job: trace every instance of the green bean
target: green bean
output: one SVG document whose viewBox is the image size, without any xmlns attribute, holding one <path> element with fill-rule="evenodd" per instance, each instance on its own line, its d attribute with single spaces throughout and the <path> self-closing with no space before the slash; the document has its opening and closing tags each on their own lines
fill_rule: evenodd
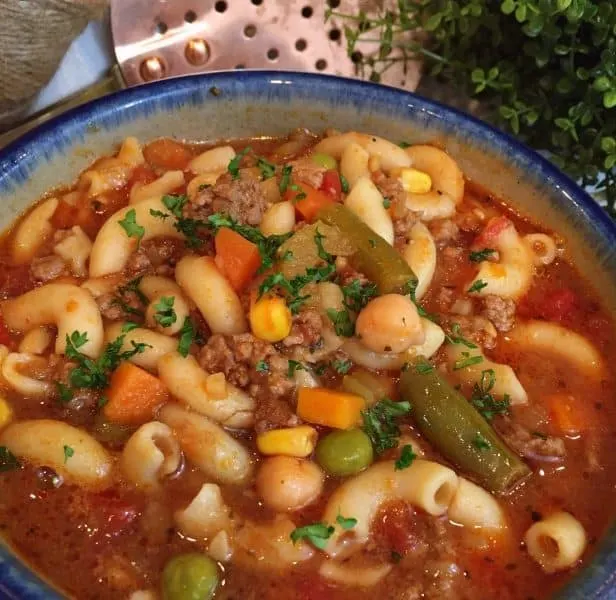
<svg viewBox="0 0 616 600">
<path fill-rule="evenodd" d="M 334 203 L 320 210 L 318 215 L 320 220 L 339 229 L 345 238 L 349 240 L 356 250 L 350 258 L 351 264 L 359 271 L 376 284 L 380 294 L 396 293 L 407 294 L 416 286 L 417 277 L 410 267 L 399 253 L 354 214 L 342 205 L 338 203 Z"/>
<path fill-rule="evenodd" d="M 216 563 L 204 554 L 190 553 L 175 556 L 165 565 L 162 575 L 162 600 L 209 600 L 213 597 L 218 585 L 218 569 Z"/>
<path fill-rule="evenodd" d="M 408 365 L 401 375 L 400 384 L 401 396 L 412 403 L 412 415 L 418 427 L 424 436 L 440 453 L 463 471 L 474 476 L 480 484 L 495 492 L 504 493 L 513 488 L 516 484 L 530 473 L 529 467 L 509 449 L 493 429 L 470 403 L 441 376 L 437 369 L 431 368 L 425 359 L 419 359 L 416 363 Z"/>
</svg>

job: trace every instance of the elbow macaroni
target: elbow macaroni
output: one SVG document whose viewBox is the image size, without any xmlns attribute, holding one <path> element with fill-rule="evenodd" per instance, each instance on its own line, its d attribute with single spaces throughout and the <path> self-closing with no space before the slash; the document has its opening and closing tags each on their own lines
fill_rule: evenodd
<svg viewBox="0 0 616 600">
<path fill-rule="evenodd" d="M 146 323 L 149 327 L 158 331 L 166 335 L 174 335 L 180 331 L 183 325 L 185 320 L 189 315 L 189 307 L 181 289 L 174 281 L 165 277 L 153 275 L 145 275 L 139 283 L 138 288 L 146 297 L 150 302 L 146 310 L 145 317 Z M 175 316 L 175 321 L 167 327 L 163 326 L 155 318 L 158 311 L 156 307 L 161 301 L 162 297 L 174 299 L 172 309 Z"/>
<path fill-rule="evenodd" d="M 86 265 L 92 249 L 92 243 L 89 238 L 79 226 L 75 226 L 71 228 L 71 234 L 58 243 L 54 247 L 54 253 L 64 259 L 70 266 L 72 273 L 77 277 L 83 277 L 87 276 L 87 270 Z"/>
<path fill-rule="evenodd" d="M 58 205 L 58 199 L 53 197 L 46 200 L 37 206 L 21 220 L 13 236 L 11 244 L 12 256 L 13 262 L 17 264 L 25 264 L 31 260 L 39 249 L 49 238 L 52 234 L 54 229 L 50 221 Z"/>
<path fill-rule="evenodd" d="M 391 245 L 393 245 L 394 239 L 394 230 L 392 220 L 388 212 L 383 205 L 384 199 L 380 192 L 369 177 L 361 177 L 357 181 L 346 198 L 344 204 L 351 211 L 372 229 L 376 233 Z"/>
<path fill-rule="evenodd" d="M 134 184 L 130 192 L 129 203 L 132 205 L 153 197 L 161 197 L 170 193 L 184 185 L 185 180 L 183 171 L 176 170 L 174 171 L 168 171 L 155 180 L 147 184 L 138 183 Z"/>
<path fill-rule="evenodd" d="M 231 525 L 231 512 L 229 508 L 224 502 L 219 485 L 208 483 L 203 485 L 197 494 L 187 507 L 174 513 L 174 519 L 179 529 L 183 534 L 196 539 L 210 539 L 220 532 L 229 529 Z"/>
<path fill-rule="evenodd" d="M 418 281 L 415 293 L 416 300 L 420 300 L 424 296 L 428 289 L 433 278 L 436 269 L 437 255 L 436 246 L 433 238 L 427 227 L 422 223 L 418 221 L 411 229 L 409 233 L 410 240 L 403 252 L 403 256 L 407 263 L 411 268 L 417 277 Z"/>
</svg>

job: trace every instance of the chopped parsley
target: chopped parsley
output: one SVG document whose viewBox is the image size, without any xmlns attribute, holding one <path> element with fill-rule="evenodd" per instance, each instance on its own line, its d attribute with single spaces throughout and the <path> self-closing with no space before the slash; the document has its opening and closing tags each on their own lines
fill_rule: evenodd
<svg viewBox="0 0 616 600">
<path fill-rule="evenodd" d="M 73 391 L 70 387 L 63 383 L 59 381 L 55 381 L 55 384 L 58 394 L 59 401 L 63 404 L 66 404 L 72 400 L 73 396 Z"/>
<path fill-rule="evenodd" d="M 395 462 L 395 470 L 403 470 L 411 466 L 413 462 L 417 457 L 413 450 L 411 445 L 407 444 L 403 446 L 401 451 L 400 456 Z"/>
<path fill-rule="evenodd" d="M 291 183 L 292 165 L 284 165 L 282 168 L 281 177 L 279 185 L 279 190 L 281 194 L 284 194 Z"/>
<path fill-rule="evenodd" d="M 132 237 L 136 238 L 139 245 L 145 233 L 145 228 L 137 224 L 136 219 L 136 212 L 134 208 L 129 210 L 126 214 L 124 219 L 118 221 L 119 225 L 123 228 L 129 238 Z"/>
<path fill-rule="evenodd" d="M 495 373 L 493 369 L 487 369 L 482 371 L 481 379 L 474 386 L 470 401 L 473 405 L 487 421 L 491 421 L 495 416 L 500 415 L 507 414 L 510 406 L 510 400 L 508 395 L 504 395 L 502 400 L 496 400 L 491 392 L 495 384 Z"/>
<path fill-rule="evenodd" d="M 331 537 L 335 530 L 334 526 L 329 526 L 324 523 L 313 523 L 315 524 L 308 525 L 294 529 L 290 534 L 290 538 L 294 544 L 302 539 L 306 539 L 319 549 L 324 550 L 327 544 L 327 540 Z"/>
<path fill-rule="evenodd" d="M 448 343 L 453 344 L 460 344 L 465 346 L 470 349 L 474 349 L 478 348 L 478 346 L 463 336 L 461 332 L 461 328 L 459 323 L 453 323 L 449 334 L 445 336 Z"/>
<path fill-rule="evenodd" d="M 345 309 L 338 311 L 330 307 L 326 312 L 333 325 L 336 335 L 344 337 L 351 337 L 354 335 L 355 329 L 354 323 L 351 318 L 349 311 Z"/>
<path fill-rule="evenodd" d="M 399 552 L 395 551 L 391 551 L 391 562 L 395 564 L 397 564 L 401 561 L 403 557 Z"/>
<path fill-rule="evenodd" d="M 473 445 L 479 450 L 483 451 L 491 449 L 491 445 L 489 441 L 478 431 L 472 441 Z"/>
<path fill-rule="evenodd" d="M 292 203 L 296 204 L 295 203 L 306 198 L 307 194 L 306 193 L 302 187 L 296 184 L 292 184 L 288 186 L 289 191 L 290 190 L 296 192 L 296 196 L 292 199 Z"/>
<path fill-rule="evenodd" d="M 383 200 L 383 206 L 385 209 L 389 209 L 391 206 L 391 201 L 389 198 L 385 197 Z"/>
<path fill-rule="evenodd" d="M 396 419 L 406 415 L 411 412 L 411 405 L 408 401 L 394 402 L 388 399 L 383 399 L 368 409 L 362 412 L 363 425 L 363 429 L 370 438 L 377 454 L 381 454 L 387 450 L 397 446 L 400 432 Z"/>
<path fill-rule="evenodd" d="M 121 351 L 125 338 L 125 332 L 112 342 L 108 343 L 100 357 L 94 360 L 79 351 L 88 341 L 87 334 L 75 331 L 70 336 L 66 334 L 66 345 L 65 354 L 67 358 L 78 365 L 69 373 L 69 382 L 72 388 L 104 389 L 108 385 L 110 373 L 122 362 L 129 359 L 138 354 L 144 352 L 149 345 L 144 343 L 136 343 L 131 340 L 132 350 Z"/>
<path fill-rule="evenodd" d="M 484 281 L 480 279 L 479 279 L 474 282 L 468 290 L 467 289 L 468 293 L 478 292 L 489 285 Z"/>
<path fill-rule="evenodd" d="M 71 458 L 74 454 L 74 449 L 68 445 L 64 445 L 63 447 L 64 457 L 64 463 L 66 464 L 69 458 Z"/>
<path fill-rule="evenodd" d="M 257 161 L 257 166 L 260 170 L 261 174 L 261 179 L 266 180 L 275 176 L 276 166 L 260 156 Z"/>
<path fill-rule="evenodd" d="M 471 262 L 478 263 L 487 260 L 496 252 L 494 249 L 487 248 L 479 251 L 471 251 L 469 255 L 469 259 Z"/>
<path fill-rule="evenodd" d="M 167 219 L 170 215 L 169 214 L 159 210 L 151 209 L 150 210 L 150 215 L 156 218 L 159 218 L 163 220 Z"/>
<path fill-rule="evenodd" d="M 287 378 L 292 378 L 294 375 L 296 371 L 301 370 L 306 370 L 305 369 L 304 365 L 300 362 L 295 360 L 289 359 L 288 362 Z"/>
<path fill-rule="evenodd" d="M 319 363 L 313 368 L 315 375 L 320 376 L 324 375 L 327 369 L 328 365 L 325 363 Z"/>
<path fill-rule="evenodd" d="M 258 372 L 263 373 L 269 373 L 270 369 L 268 363 L 264 360 L 259 360 L 256 364 L 254 369 Z"/>
<path fill-rule="evenodd" d="M 148 299 L 139 288 L 143 276 L 140 276 L 130 280 L 124 285 L 118 288 L 118 292 L 123 296 L 128 293 L 134 293 L 142 304 L 148 304 Z"/>
<path fill-rule="evenodd" d="M 351 368 L 353 364 L 351 360 L 345 359 L 336 359 L 332 361 L 331 365 L 338 373 L 342 374 L 346 374 Z"/>
<path fill-rule="evenodd" d="M 187 357 L 192 344 L 195 340 L 196 332 L 194 325 L 190 317 L 186 317 L 182 326 L 179 332 L 180 335 L 177 350 L 183 357 Z"/>
<path fill-rule="evenodd" d="M 453 371 L 458 370 L 481 363 L 483 360 L 483 356 L 479 355 L 471 356 L 469 352 L 461 352 L 461 358 L 457 359 L 453 366 Z"/>
<path fill-rule="evenodd" d="M 177 218 L 183 218 L 183 208 L 187 201 L 187 196 L 183 195 L 164 195 L 161 200 L 165 207 Z"/>
<path fill-rule="evenodd" d="M 362 283 L 359 279 L 355 279 L 348 284 L 342 287 L 343 297 L 344 295 L 344 303 L 347 308 L 353 312 L 358 313 L 366 306 L 369 301 L 378 295 L 377 287 L 375 283 Z"/>
<path fill-rule="evenodd" d="M 415 366 L 415 371 L 419 374 L 427 374 L 433 372 L 435 368 L 432 364 L 426 361 L 422 361 L 424 362 L 417 363 Z"/>
<path fill-rule="evenodd" d="M 18 469 L 21 465 L 17 458 L 12 453 L 8 448 L 4 446 L 0 446 L 0 473 Z"/>
<path fill-rule="evenodd" d="M 248 146 L 236 154 L 234 158 L 230 160 L 227 169 L 231 176 L 234 181 L 240 177 L 239 169 L 240 171 L 240 164 L 242 159 L 247 153 L 251 151 L 251 147 Z"/>
<path fill-rule="evenodd" d="M 357 525 L 357 519 L 352 517 L 346 518 L 339 514 L 336 518 L 337 524 L 344 530 L 349 530 L 353 528 Z"/>
<path fill-rule="evenodd" d="M 400 141 L 398 144 L 399 147 L 403 149 L 405 149 L 411 146 L 411 144 L 405 141 Z"/>
<path fill-rule="evenodd" d="M 155 321 L 165 328 L 169 327 L 177 321 L 177 316 L 173 307 L 175 298 L 172 296 L 161 296 L 158 303 L 154 305 L 155 312 L 154 317 Z"/>
<path fill-rule="evenodd" d="M 348 181 L 345 176 L 340 173 L 341 192 L 345 193 L 345 194 L 349 192 L 350 188 L 349 182 Z"/>
</svg>

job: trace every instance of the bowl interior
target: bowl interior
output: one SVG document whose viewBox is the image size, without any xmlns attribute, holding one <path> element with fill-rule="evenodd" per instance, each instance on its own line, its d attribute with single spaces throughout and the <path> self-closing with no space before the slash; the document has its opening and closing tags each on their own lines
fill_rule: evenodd
<svg viewBox="0 0 616 600">
<path fill-rule="evenodd" d="M 321 132 L 325 127 L 374 133 L 395 141 L 419 142 L 424 141 L 438 142 L 457 160 L 466 175 L 513 205 L 521 214 L 563 236 L 570 257 L 603 298 L 609 311 L 616 312 L 616 227 L 590 197 L 537 154 L 482 123 L 443 106 L 397 89 L 329 76 L 280 72 L 255 71 L 249 72 L 218 73 L 164 81 L 124 91 L 76 109 L 35 130 L 0 153 L 0 227 L 7 228 L 26 207 L 50 189 L 73 181 L 97 156 L 111 153 L 126 136 L 133 135 L 144 141 L 162 136 L 204 141 L 235 137 L 282 135 L 299 126 Z M 612 584 L 611 573 L 616 567 L 616 532 L 610 532 L 591 565 L 579 574 L 562 593 L 561 598 L 606 597 Z M 0 549 L 0 594 L 10 598 L 51 598 L 56 596 L 6 551 Z"/>
</svg>

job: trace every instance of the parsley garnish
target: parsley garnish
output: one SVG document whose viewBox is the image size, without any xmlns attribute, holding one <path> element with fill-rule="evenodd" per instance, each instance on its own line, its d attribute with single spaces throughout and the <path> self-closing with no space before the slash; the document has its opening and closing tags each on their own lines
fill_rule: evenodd
<svg viewBox="0 0 616 600">
<path fill-rule="evenodd" d="M 359 280 L 355 279 L 348 284 L 342 287 L 342 290 L 344 298 L 344 303 L 347 308 L 352 311 L 358 313 L 364 308 L 369 301 L 378 295 L 377 287 L 375 283 L 363 283 Z"/>
<path fill-rule="evenodd" d="M 173 307 L 175 298 L 172 296 L 161 296 L 159 302 L 154 305 L 155 312 L 154 317 L 155 321 L 159 323 L 163 327 L 169 327 L 177 321 L 177 316 Z"/>
<path fill-rule="evenodd" d="M 479 279 L 475 281 L 467 291 L 470 293 L 474 292 L 478 292 L 484 288 L 487 287 L 488 283 L 480 279 Z"/>
<path fill-rule="evenodd" d="M 227 169 L 230 174 L 233 180 L 238 179 L 240 175 L 239 170 L 240 164 L 242 159 L 247 153 L 251 151 L 251 147 L 249 146 L 237 153 L 235 157 L 231 159 L 228 165 Z"/>
<path fill-rule="evenodd" d="M 478 263 L 489 259 L 491 255 L 495 253 L 494 249 L 487 248 L 479 251 L 474 251 L 470 252 L 469 256 L 469 260 L 472 262 Z"/>
<path fill-rule="evenodd" d="M 187 201 L 187 196 L 183 195 L 164 195 L 161 200 L 165 207 L 177 218 L 183 218 L 183 208 Z"/>
<path fill-rule="evenodd" d="M 453 366 L 453 370 L 459 370 L 483 362 L 483 357 L 480 355 L 471 356 L 469 352 L 461 352 L 461 358 L 457 359 Z"/>
<path fill-rule="evenodd" d="M 473 445 L 478 449 L 482 451 L 491 449 L 491 445 L 487 439 L 479 432 L 477 432 L 476 435 L 472 441 Z"/>
<path fill-rule="evenodd" d="M 411 445 L 408 444 L 403 446 L 400 456 L 395 462 L 395 470 L 403 470 L 411 466 L 413 462 L 417 457 L 413 450 Z"/>
<path fill-rule="evenodd" d="M 391 206 L 391 200 L 387 197 L 383 199 L 383 206 L 385 209 L 389 209 Z"/>
<path fill-rule="evenodd" d="M 288 365 L 287 378 L 292 378 L 297 370 L 305 370 L 305 368 L 301 362 L 295 360 L 289 359 L 288 361 Z"/>
<path fill-rule="evenodd" d="M 139 288 L 143 276 L 140 276 L 128 281 L 125 285 L 119 287 L 118 291 L 122 296 L 130 292 L 134 293 L 142 304 L 148 304 L 148 299 Z"/>
<path fill-rule="evenodd" d="M 263 373 L 269 373 L 270 369 L 268 363 L 264 360 L 259 360 L 256 364 L 254 369 L 258 372 Z"/>
<path fill-rule="evenodd" d="M 411 144 L 405 141 L 400 141 L 398 144 L 399 147 L 403 149 L 405 149 L 411 146 Z"/>
<path fill-rule="evenodd" d="M 338 373 L 342 374 L 346 374 L 351 368 L 353 364 L 351 360 L 345 359 L 336 359 L 332 361 L 331 365 Z"/>
<path fill-rule="evenodd" d="M 156 218 L 159 218 L 163 220 L 167 219 L 170 215 L 167 213 L 160 211 L 161 210 L 150 209 L 150 215 Z"/>
<path fill-rule="evenodd" d="M 284 165 L 282 168 L 281 179 L 279 185 L 279 190 L 281 194 L 285 193 L 291 182 L 292 166 L 290 165 Z"/>
<path fill-rule="evenodd" d="M 294 544 L 301 539 L 305 538 L 306 539 L 319 549 L 324 550 L 327 544 L 327 540 L 331 537 L 335 530 L 334 526 L 329 526 L 323 523 L 313 523 L 315 524 L 308 525 L 294 529 L 290 534 L 290 538 Z"/>
<path fill-rule="evenodd" d="M 272 178 L 275 174 L 276 166 L 260 156 L 257 161 L 257 166 L 261 172 L 261 176 L 262 180 L 266 180 Z"/>
<path fill-rule="evenodd" d="M 327 369 L 327 364 L 325 363 L 319 363 L 313 368 L 315 375 L 320 376 L 324 375 Z"/>
<path fill-rule="evenodd" d="M 70 387 L 63 383 L 59 381 L 55 381 L 55 385 L 58 393 L 59 400 L 63 405 L 71 401 L 73 397 L 73 391 Z"/>
<path fill-rule="evenodd" d="M 208 224 L 204 221 L 183 216 L 183 208 L 187 201 L 187 196 L 183 195 L 166 195 L 162 197 L 162 202 L 165 206 L 176 218 L 174 225 L 175 229 L 185 237 L 186 246 L 193 249 L 201 246 L 203 241 L 198 235 L 200 230 L 208 229 Z"/>
<path fill-rule="evenodd" d="M 177 350 L 183 357 L 187 357 L 191 346 L 196 336 L 196 331 L 193 323 L 190 317 L 186 317 L 182 326 L 179 332 L 180 335 Z"/>
<path fill-rule="evenodd" d="M 355 327 L 348 310 L 344 309 L 338 311 L 329 307 L 326 312 L 334 327 L 336 335 L 344 337 L 352 337 L 355 331 Z"/>
<path fill-rule="evenodd" d="M 396 551 L 391 551 L 391 560 L 394 564 L 398 564 L 402 559 L 403 558 L 401 554 Z"/>
<path fill-rule="evenodd" d="M 132 237 L 136 238 L 139 244 L 145 232 L 145 228 L 141 226 L 136 223 L 136 213 L 135 209 L 130 209 L 126 214 L 123 220 L 118 221 L 119 225 L 124 229 L 128 237 Z"/>
<path fill-rule="evenodd" d="M 63 447 L 64 457 L 64 463 L 66 464 L 69 458 L 71 458 L 74 454 L 74 449 L 68 445 L 64 445 Z"/>
<path fill-rule="evenodd" d="M 353 528 L 357 525 L 357 519 L 352 517 L 348 518 L 343 517 L 342 515 L 338 514 L 336 518 L 336 521 L 340 526 L 343 530 L 349 530 Z"/>
<path fill-rule="evenodd" d="M 17 469 L 21 467 L 21 465 L 17 458 L 12 453 L 8 448 L 4 446 L 0 446 L 0 473 L 9 471 Z"/>
<path fill-rule="evenodd" d="M 408 401 L 394 402 L 388 399 L 383 399 L 368 409 L 362 412 L 363 426 L 364 431 L 370 438 L 377 454 L 381 454 L 387 450 L 397 446 L 400 433 L 396 420 L 399 417 L 406 415 L 411 411 L 411 405 Z"/>
<path fill-rule="evenodd" d="M 143 352 L 150 345 L 131 341 L 133 347 L 131 350 L 121 351 L 125 338 L 125 333 L 121 335 L 112 342 L 108 343 L 100 357 L 95 360 L 83 354 L 79 350 L 87 341 L 87 334 L 75 331 L 70 336 L 66 334 L 66 345 L 65 354 L 68 359 L 77 363 L 77 367 L 73 368 L 69 375 L 69 384 L 74 388 L 104 389 L 108 384 L 109 374 L 123 361 L 128 360 L 134 356 Z"/>
<path fill-rule="evenodd" d="M 426 361 L 425 362 L 417 363 L 415 366 L 415 371 L 419 374 L 427 374 L 432 372 L 435 368 L 432 364 Z"/>
<path fill-rule="evenodd" d="M 478 348 L 478 346 L 464 337 L 461 332 L 461 328 L 459 323 L 453 323 L 451 326 L 451 330 L 449 334 L 445 336 L 448 343 L 453 344 L 461 344 L 465 346 L 470 349 L 474 349 Z"/>
<path fill-rule="evenodd" d="M 491 392 L 495 384 L 495 373 L 493 369 L 483 370 L 479 383 L 475 383 L 470 401 L 486 420 L 490 421 L 497 415 L 507 414 L 510 406 L 510 400 L 508 395 L 504 395 L 502 400 L 495 399 Z"/>
<path fill-rule="evenodd" d="M 345 176 L 341 173 L 339 174 L 341 186 L 341 191 L 344 193 L 348 193 L 350 189 L 350 186 L 348 181 Z"/>
</svg>

